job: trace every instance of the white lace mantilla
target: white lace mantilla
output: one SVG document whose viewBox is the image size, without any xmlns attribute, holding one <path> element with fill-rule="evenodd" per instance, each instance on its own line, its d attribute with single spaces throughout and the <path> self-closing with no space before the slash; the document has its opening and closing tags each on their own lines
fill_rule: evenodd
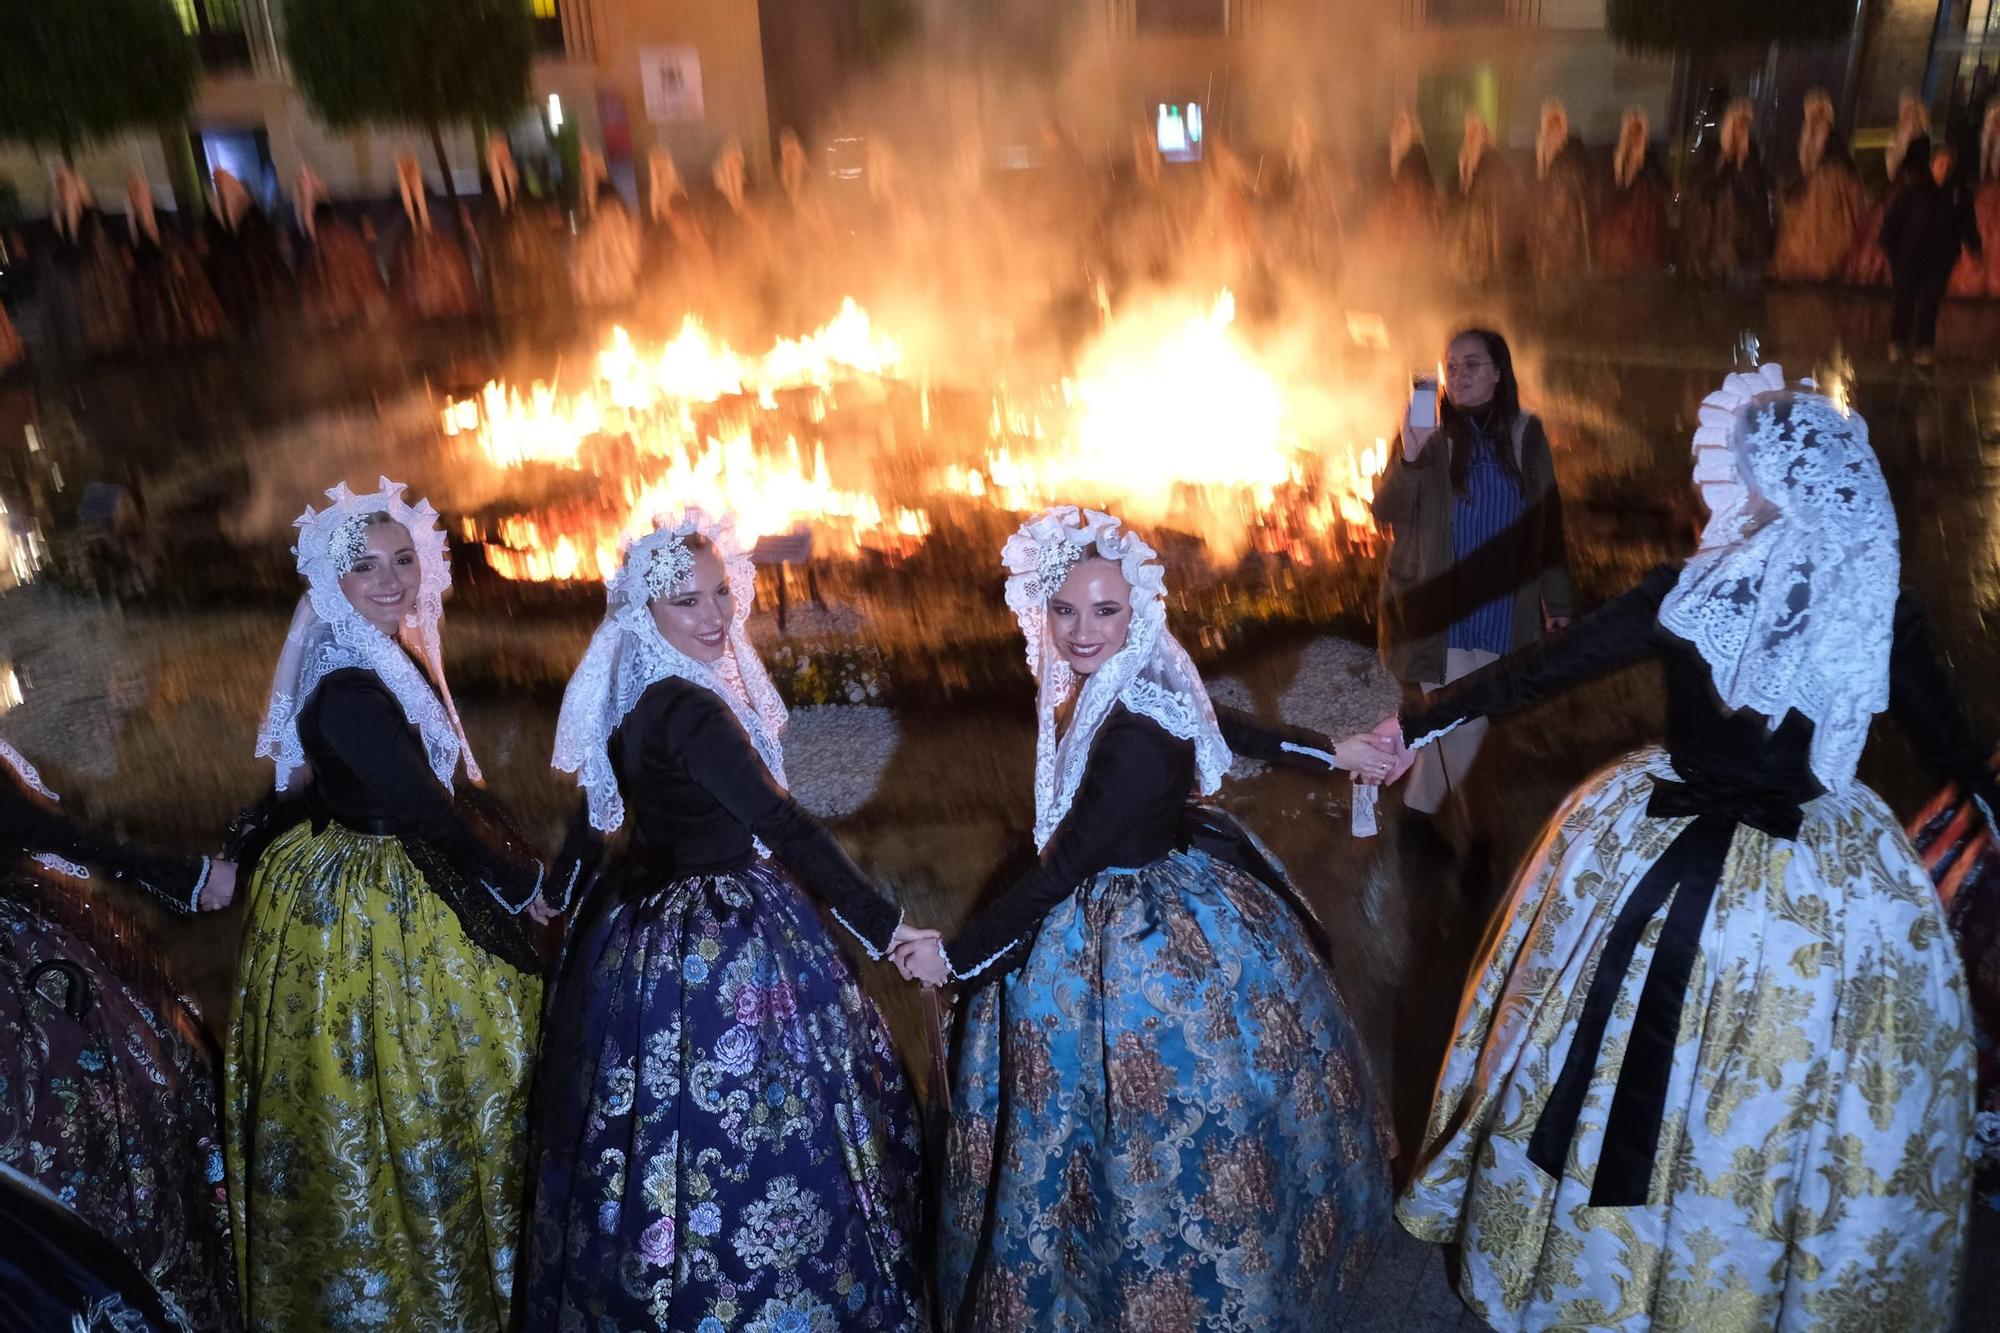
<svg viewBox="0 0 2000 1333">
<path fill-rule="evenodd" d="M 1659 623 L 1694 646 L 1709 666 L 1717 693 L 1728 708 L 1753 710 L 1776 725 L 1793 709 L 1814 723 L 1809 764 L 1828 791 L 1842 790 L 1853 778 L 1872 718 L 1889 705 L 1889 657 L 1900 574 L 1897 522 L 1864 422 L 1815 392 L 1787 389 L 1781 368 L 1768 364 L 1752 374 L 1735 374 L 1703 403 L 1694 442 L 1696 479 L 1712 512 L 1697 550 L 1662 603 Z"/>
<path fill-rule="evenodd" d="M 350 668 L 369 670 L 388 689 L 422 740 L 429 766 L 442 785 L 451 788 L 460 759 L 473 782 L 482 780 L 445 682 L 441 653 L 442 599 L 451 579 L 445 536 L 428 501 L 406 504 L 402 485 L 381 477 L 377 491 L 356 495 L 344 483 L 325 492 L 332 503 L 320 512 L 308 507 L 295 523 L 301 533 L 293 551 L 308 588 L 298 604 L 281 653 L 255 754 L 274 760 L 276 788 L 286 790 L 310 775 L 298 729 L 298 714 L 329 673 Z M 380 512 L 408 529 L 419 560 L 420 590 L 397 638 L 390 638 L 361 616 L 344 594 L 339 582 L 354 560 L 360 520 Z"/>
<path fill-rule="evenodd" d="M 575 775 L 587 798 L 591 824 L 607 834 L 624 824 L 625 808 L 608 749 L 610 737 L 649 687 L 669 676 L 686 680 L 716 694 L 741 724 L 772 778 L 781 786 L 787 783 L 780 740 L 787 718 L 786 709 L 745 632 L 754 597 L 754 569 L 728 518 L 713 519 L 691 508 L 677 516 L 661 519 L 653 532 L 627 544 L 619 569 L 607 586 L 607 612 L 566 689 L 557 727 L 552 765 L 557 770 Z M 660 632 L 650 609 L 654 597 L 678 593 L 692 575 L 693 561 L 685 539 L 698 534 L 712 545 L 726 568 L 733 602 L 727 652 L 715 664 L 704 664 L 675 649 Z"/>
<path fill-rule="evenodd" d="M 1094 735 L 1117 705 L 1149 718 L 1173 736 L 1195 743 L 1199 792 L 1212 795 L 1232 762 L 1207 692 L 1191 659 L 1165 626 L 1164 571 L 1154 550 L 1110 514 L 1060 505 L 1031 518 L 1005 544 L 1002 559 L 1008 571 L 1005 596 L 1023 631 L 1028 662 L 1038 686 L 1035 841 L 1043 848 L 1069 810 L 1086 770 Z M 1131 587 L 1132 618 L 1126 643 L 1081 684 L 1054 644 L 1046 604 L 1077 561 L 1095 555 L 1116 562 Z M 1074 695 L 1075 706 L 1067 729 L 1057 736 L 1056 714 Z"/>
</svg>

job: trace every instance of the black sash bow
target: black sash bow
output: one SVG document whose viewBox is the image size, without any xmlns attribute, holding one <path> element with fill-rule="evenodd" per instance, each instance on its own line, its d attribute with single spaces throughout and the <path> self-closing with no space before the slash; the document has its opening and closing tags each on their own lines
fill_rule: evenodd
<svg viewBox="0 0 2000 1333">
<path fill-rule="evenodd" d="M 1550 1176 L 1561 1176 L 1584 1101 L 1594 1077 L 1609 1019 L 1645 928 L 1672 898 L 1638 1004 L 1605 1131 L 1589 1203 L 1593 1206 L 1637 1206 L 1647 1201 L 1687 985 L 1703 928 L 1737 826 L 1745 824 L 1783 840 L 1796 837 L 1803 818 L 1798 801 L 1784 794 L 1739 788 L 1711 779 L 1688 783 L 1656 778 L 1647 813 L 1654 818 L 1694 817 L 1640 881 L 1617 916 L 1603 946 L 1564 1066 L 1529 1143 L 1528 1160 Z"/>
</svg>

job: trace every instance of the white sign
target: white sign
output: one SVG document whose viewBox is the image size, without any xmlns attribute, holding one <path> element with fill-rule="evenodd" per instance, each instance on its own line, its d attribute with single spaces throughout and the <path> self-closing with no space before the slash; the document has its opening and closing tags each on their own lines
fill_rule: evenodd
<svg viewBox="0 0 2000 1333">
<path fill-rule="evenodd" d="M 702 80 L 698 48 L 691 46 L 644 47 L 638 52 L 646 116 L 650 122 L 698 121 L 704 118 Z"/>
</svg>

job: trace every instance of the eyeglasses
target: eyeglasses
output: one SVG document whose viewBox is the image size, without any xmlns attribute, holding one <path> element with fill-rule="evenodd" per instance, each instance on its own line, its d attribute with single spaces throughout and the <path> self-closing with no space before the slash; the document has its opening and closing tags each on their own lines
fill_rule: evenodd
<svg viewBox="0 0 2000 1333">
<path fill-rule="evenodd" d="M 1472 374 L 1485 369 L 1492 368 L 1494 364 L 1491 360 L 1479 359 L 1475 360 L 1458 360 L 1446 362 L 1446 368 L 1449 373 L 1456 373 Z"/>
</svg>

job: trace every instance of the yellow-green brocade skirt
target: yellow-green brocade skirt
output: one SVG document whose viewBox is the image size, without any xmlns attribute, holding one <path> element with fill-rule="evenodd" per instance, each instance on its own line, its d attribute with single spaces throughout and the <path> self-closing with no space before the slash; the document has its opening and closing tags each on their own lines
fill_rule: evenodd
<svg viewBox="0 0 2000 1333">
<path fill-rule="evenodd" d="M 272 843 L 253 878 L 227 1055 L 225 1161 L 246 1327 L 273 1330 L 498 1330 L 507 1324 L 520 1219 L 528 1094 L 540 999 L 540 981 L 476 948 L 394 838 L 300 824 Z"/>
</svg>

